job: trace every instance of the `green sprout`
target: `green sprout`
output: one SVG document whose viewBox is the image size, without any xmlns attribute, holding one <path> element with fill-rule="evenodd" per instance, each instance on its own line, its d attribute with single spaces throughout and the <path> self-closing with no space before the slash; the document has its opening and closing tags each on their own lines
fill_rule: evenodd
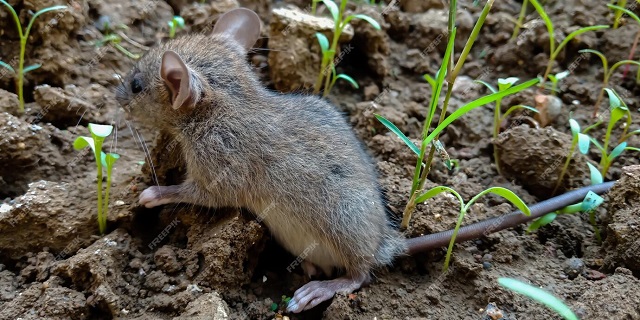
<svg viewBox="0 0 640 320">
<path fill-rule="evenodd" d="M 114 153 L 103 153 L 102 148 L 105 138 L 111 134 L 114 126 L 108 125 L 102 125 L 90 123 L 88 127 L 92 137 L 81 136 L 75 139 L 73 146 L 77 150 L 81 150 L 89 146 L 94 153 L 97 169 L 97 216 L 100 234 L 104 234 L 106 230 L 106 225 L 108 213 L 108 203 L 111 184 L 112 172 L 113 166 L 120 156 Z M 103 168 L 106 168 L 107 175 L 106 188 L 103 199 L 102 189 L 103 175 Z"/>
<path fill-rule="evenodd" d="M 115 48 L 128 57 L 135 60 L 139 59 L 142 56 L 139 54 L 135 54 L 131 52 L 125 48 L 120 44 L 123 39 L 129 43 L 139 48 L 144 50 L 148 50 L 149 48 L 145 46 L 134 41 L 128 37 L 120 30 L 124 29 L 125 30 L 129 28 L 123 24 L 119 24 L 115 26 L 112 26 L 108 19 L 104 19 L 101 29 L 103 32 L 103 38 L 95 42 L 95 45 L 98 47 L 108 44 L 112 45 Z"/>
<path fill-rule="evenodd" d="M 324 93 L 325 97 L 329 93 L 335 84 L 338 79 L 342 79 L 349 82 L 356 90 L 360 87 L 355 80 L 349 76 L 345 74 L 341 73 L 342 74 L 336 74 L 335 64 L 331 63 L 330 65 L 331 77 L 326 77 L 331 79 L 328 86 Z M 324 34 L 320 33 L 316 33 L 316 36 L 320 45 L 323 57 L 329 54 L 329 44 L 328 40 Z M 320 73 L 326 76 L 327 70 Z"/>
<path fill-rule="evenodd" d="M 501 104 L 502 98 L 496 99 L 494 110 L 494 118 L 493 139 L 496 140 L 500 131 L 500 125 L 511 113 L 519 109 L 526 109 L 536 113 L 539 111 L 532 107 L 524 105 L 517 105 L 510 107 L 502 116 L 501 111 Z M 498 79 L 498 87 L 497 89 L 488 83 L 482 80 L 476 80 L 475 82 L 483 84 L 494 94 L 511 88 L 519 79 L 514 77 L 503 79 Z M 494 147 L 494 160 L 498 174 L 502 175 L 499 160 L 499 152 L 497 147 Z"/>
<path fill-rule="evenodd" d="M 619 24 L 625 9 L 623 8 L 626 6 L 627 0 L 612 0 L 610 4 L 606 5 L 608 6 L 615 9 L 613 28 L 616 29 L 618 28 Z M 616 2 L 617 2 L 618 6 L 616 6 L 612 4 Z"/>
<path fill-rule="evenodd" d="M 62 5 L 54 6 L 42 9 L 33 14 L 25 30 L 22 27 L 19 16 L 11 5 L 4 0 L 0 0 L 0 3 L 6 6 L 11 13 L 16 24 L 20 40 L 20 51 L 17 71 L 7 63 L 0 61 L 0 65 L 10 71 L 16 79 L 16 86 L 18 91 L 19 105 L 19 111 L 24 113 L 24 95 L 23 93 L 24 75 L 29 72 L 39 68 L 42 64 L 35 64 L 25 67 L 24 64 L 27 40 L 35 19 L 42 14 L 47 12 L 66 9 L 68 7 Z"/>
<path fill-rule="evenodd" d="M 543 85 L 551 72 L 554 61 L 568 43 L 576 37 L 586 32 L 610 28 L 606 25 L 599 25 L 580 28 L 569 34 L 565 39 L 561 41 L 559 45 L 556 44 L 554 29 L 553 24 L 544 9 L 540 4 L 538 0 L 529 0 L 543 20 L 547 28 L 550 44 L 550 55 L 548 64 L 545 72 L 542 78 L 542 83 Z"/>
<path fill-rule="evenodd" d="M 577 146 L 579 151 L 579 152 L 586 155 L 589 151 L 590 141 L 590 137 L 585 134 L 580 132 L 580 125 L 574 119 L 570 118 L 569 120 L 572 137 L 572 143 L 568 154 L 566 160 L 557 180 L 556 185 L 552 193 L 552 195 L 556 193 L 562 182 L 568 168 L 574 152 Z"/>
<path fill-rule="evenodd" d="M 515 26 L 514 31 L 512 35 L 511 40 L 516 39 L 518 35 L 523 24 L 527 9 L 528 5 L 528 0 L 523 0 L 520 13 Z"/>
<path fill-rule="evenodd" d="M 625 64 L 629 65 L 633 64 L 639 66 L 640 66 L 640 62 L 635 61 L 631 60 L 623 60 L 618 62 L 614 64 L 609 68 L 608 61 L 606 57 L 600 52 L 596 50 L 588 49 L 584 49 L 579 51 L 581 53 L 589 53 L 597 55 L 601 59 L 603 67 L 603 85 L 600 91 L 597 99 L 595 103 L 593 117 L 597 117 L 597 113 L 599 109 L 601 103 L 604 96 L 605 88 L 609 87 L 609 81 L 616 69 Z"/>
<path fill-rule="evenodd" d="M 598 243 L 601 243 L 601 236 L 596 221 L 595 209 L 603 203 L 604 199 L 600 196 L 590 191 L 585 197 L 582 202 L 568 206 L 556 211 L 545 215 L 536 220 L 528 227 L 527 232 L 533 232 L 555 220 L 559 214 L 571 214 L 579 212 L 585 212 L 589 213 L 589 220 L 594 229 L 594 232 Z M 587 164 L 590 170 L 590 175 L 591 185 L 599 184 L 603 182 L 603 177 L 596 167 L 587 162 Z"/>
<path fill-rule="evenodd" d="M 469 209 L 479 198 L 489 193 L 493 193 L 506 199 L 514 205 L 526 215 L 530 216 L 530 210 L 528 207 L 516 194 L 509 190 L 501 187 L 491 187 L 481 192 L 472 198 L 469 202 L 465 203 L 460 194 L 453 189 L 445 186 L 439 186 L 430 189 L 416 198 L 416 203 L 422 203 L 438 194 L 448 192 L 454 195 L 460 203 L 460 209 L 458 218 L 450 241 L 448 247 L 445 259 L 443 272 L 447 272 L 453 248 L 458 232 L 463 220 Z"/>
<path fill-rule="evenodd" d="M 596 147 L 601 153 L 600 167 L 602 176 L 606 177 L 608 171 L 615 158 L 617 158 L 624 150 L 640 151 L 640 148 L 628 147 L 626 140 L 634 135 L 640 134 L 640 129 L 629 132 L 629 128 L 632 123 L 631 114 L 626 104 L 614 90 L 609 88 L 605 88 L 609 98 L 610 104 L 610 116 L 603 144 L 601 144 L 591 136 L 590 139 Z M 624 119 L 626 119 L 623 125 L 623 131 L 616 145 L 611 152 L 608 151 L 611 143 L 611 134 L 617 122 Z M 585 133 L 601 124 L 601 120 L 582 131 Z"/>
<path fill-rule="evenodd" d="M 489 12 L 494 0 L 488 0 L 483 9 L 455 65 L 453 61 L 454 57 L 453 48 L 456 32 L 455 21 L 457 6 L 457 0 L 451 0 L 449 11 L 448 33 L 449 37 L 441 66 L 435 77 L 424 75 L 432 88 L 432 93 L 426 118 L 423 128 L 420 147 L 416 146 L 409 138 L 392 123 L 380 115 L 375 114 L 376 118 L 390 130 L 394 133 L 418 155 L 411 188 L 410 198 L 404 210 L 401 228 L 406 229 L 412 214 L 417 204 L 417 197 L 421 194 L 427 179 L 436 150 L 436 142 L 444 129 L 454 121 L 475 108 L 491 103 L 508 95 L 521 91 L 538 83 L 540 79 L 533 79 L 526 82 L 472 101 L 455 110 L 451 115 L 447 116 L 447 110 L 454 83 L 472 47 Z M 447 90 L 437 126 L 431 130 L 434 117 L 445 81 L 447 81 Z M 427 157 L 426 150 L 427 146 L 431 147 Z"/>
<path fill-rule="evenodd" d="M 548 75 L 549 79 L 551 82 L 551 86 L 549 87 L 551 94 L 555 96 L 557 92 L 559 92 L 558 88 L 560 80 L 566 78 L 570 73 L 568 70 L 559 73 L 555 75 L 551 74 Z"/>
<path fill-rule="evenodd" d="M 337 51 L 338 41 L 340 36 L 352 19 L 360 19 L 369 23 L 375 28 L 379 30 L 381 26 L 372 18 L 363 14 L 354 14 L 344 17 L 347 3 L 347 0 L 340 0 L 340 4 L 339 8 L 333 0 L 321 0 L 331 13 L 334 23 L 334 29 L 330 46 L 328 39 L 322 34 L 316 33 L 322 52 L 322 59 L 321 68 L 317 79 L 314 85 L 314 94 L 319 94 L 321 87 L 325 88 L 323 95 L 326 97 L 329 93 L 332 86 L 339 77 L 348 81 L 357 88 L 357 85 L 352 78 L 343 74 L 336 75 L 334 58 Z M 318 1 L 312 1 L 312 12 L 315 12 L 315 6 Z"/>
<path fill-rule="evenodd" d="M 184 29 L 185 25 L 184 19 L 180 16 L 175 16 L 168 22 L 169 30 L 169 38 L 172 39 L 175 37 L 175 34 L 178 28 L 183 29 Z"/>
<path fill-rule="evenodd" d="M 631 17 L 640 25 L 640 19 L 635 13 L 625 8 L 621 1 L 621 4 L 618 6 L 610 4 L 607 5 L 609 8 L 617 10 L 616 15 L 619 13 L 625 13 Z M 628 58 L 630 60 L 633 58 L 638 42 L 640 39 L 640 30 L 637 33 Z M 636 83 L 640 85 L 640 68 L 638 68 L 636 76 Z M 626 77 L 626 73 L 628 72 L 630 66 L 631 65 L 627 64 L 624 73 L 623 78 Z M 615 18 L 614 23 L 614 28 L 618 28 L 615 25 L 619 20 L 619 18 Z"/>
<path fill-rule="evenodd" d="M 553 310 L 566 320 L 578 320 L 578 317 L 573 313 L 569 307 L 564 304 L 561 300 L 546 291 L 514 279 L 506 278 L 499 278 L 498 283 L 504 287 L 515 292 L 526 296 L 540 303 Z"/>
</svg>

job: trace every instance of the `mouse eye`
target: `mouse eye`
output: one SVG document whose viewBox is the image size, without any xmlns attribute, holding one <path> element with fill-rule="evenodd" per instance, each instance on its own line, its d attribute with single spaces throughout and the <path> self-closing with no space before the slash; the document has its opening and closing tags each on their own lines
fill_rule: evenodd
<svg viewBox="0 0 640 320">
<path fill-rule="evenodd" d="M 136 94 L 142 91 L 142 85 L 140 80 L 138 79 L 133 79 L 130 84 L 131 86 L 132 93 Z"/>
</svg>

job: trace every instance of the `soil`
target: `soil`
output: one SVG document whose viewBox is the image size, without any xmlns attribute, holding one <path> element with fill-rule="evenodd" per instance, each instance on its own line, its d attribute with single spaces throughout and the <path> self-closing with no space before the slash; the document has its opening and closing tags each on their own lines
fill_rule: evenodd
<svg viewBox="0 0 640 320">
<path fill-rule="evenodd" d="M 640 319 L 640 160 L 629 150 L 615 160 L 606 180 L 620 179 L 595 216 L 604 241 L 599 244 L 586 214 L 564 215 L 532 234 L 522 226 L 456 245 L 450 269 L 443 273 L 444 249 L 398 259 L 394 265 L 374 273 L 374 282 L 353 294 L 341 295 L 303 314 L 284 314 L 281 302 L 306 281 L 301 269 L 285 271 L 294 258 L 278 245 L 253 213 L 240 209 L 215 209 L 177 204 L 148 210 L 137 205 L 138 194 L 149 185 L 178 183 L 185 174 L 178 147 L 168 135 L 129 121 L 115 100 L 114 87 L 135 62 L 113 46 L 96 44 L 106 33 L 103 24 L 107 16 L 114 31 L 132 39 L 119 44 L 135 54 L 167 38 L 167 21 L 179 12 L 187 24 L 178 34 L 207 31 L 223 11 L 242 5 L 257 11 L 264 22 L 263 37 L 248 58 L 267 87 L 305 93 L 315 81 L 319 54 L 313 34 L 314 21 L 297 23 L 287 30 L 285 10 L 309 11 L 307 1 L 133 1 L 129 0 L 68 2 L 9 0 L 26 25 L 30 13 L 51 5 L 68 4 L 69 11 L 45 13 L 35 21 L 27 45 L 26 66 L 37 62 L 43 66 L 26 74 L 25 89 L 26 113 L 18 114 L 15 84 L 10 74 L 0 69 L 0 200 L 0 284 L 0 319 L 269 319 L 286 317 L 296 319 L 561 319 L 546 307 L 497 285 L 498 277 L 512 277 L 538 286 L 561 298 L 582 319 Z M 349 10 L 370 15 L 382 25 L 380 31 L 361 21 L 353 21 L 353 33 L 344 39 L 338 71 L 351 75 L 361 85 L 359 90 L 339 81 L 328 98 L 348 116 L 355 131 L 375 158 L 391 211 L 400 216 L 409 197 L 415 154 L 373 117 L 375 112 L 385 116 L 416 142 L 420 137 L 431 90 L 421 75 L 436 73 L 445 49 L 447 12 L 440 1 L 403 0 L 380 5 L 349 4 Z M 499 138 L 492 140 L 493 105 L 480 107 L 451 124 L 440 138 L 450 157 L 460 162 L 452 171 L 436 160 L 426 186 L 447 185 L 457 190 L 466 201 L 491 185 L 509 188 L 530 204 L 550 197 L 571 143 L 568 121 L 570 114 L 584 128 L 595 122 L 591 116 L 604 73 L 599 58 L 577 52 L 587 48 L 602 51 L 613 62 L 626 59 L 639 25 L 625 17 L 620 28 L 588 32 L 570 42 L 558 59 L 552 73 L 570 69 L 572 74 L 558 85 L 561 108 L 549 114 L 546 128 L 525 114 L 515 113 L 504 122 Z M 496 1 L 453 89 L 449 112 L 488 92 L 473 79 L 496 83 L 498 78 L 518 77 L 523 81 L 543 73 L 549 57 L 549 39 L 543 23 L 527 23 L 515 40 L 509 41 L 520 6 L 519 1 Z M 112 123 L 116 128 L 104 147 L 121 155 L 113 170 L 107 234 L 99 237 L 96 219 L 96 172 L 91 153 L 73 150 L 74 138 L 88 133 L 88 123 Z M 570 0 L 545 3 L 559 39 L 583 26 L 612 23 L 613 16 L 601 0 Z M 442 195 L 418 206 L 405 236 L 412 237 L 452 229 L 458 216 L 454 198 Z M 609 83 L 626 101 L 633 117 L 631 131 L 640 127 L 640 89 L 634 81 L 636 66 L 623 78 L 623 66 Z M 17 66 L 19 34 L 5 6 L 0 11 L 0 59 Z M 587 154 L 574 157 L 559 192 L 590 183 L 586 162 L 599 163 L 599 152 L 593 145 Z M 510 212 L 514 208 L 502 198 L 487 196 L 471 207 L 465 224 Z M 482 8 L 469 0 L 460 0 L 456 46 L 457 58 Z M 503 99 L 503 111 L 515 104 L 535 105 L 536 88 Z M 599 108 L 605 124 L 609 117 L 606 97 Z M 605 136 L 605 125 L 590 132 L 599 141 Z M 493 155 L 498 147 L 502 175 L 498 174 Z M 640 138 L 632 136 L 628 145 L 640 147 Z M 536 21 L 537 15 L 532 11 L 526 21 Z"/>
</svg>

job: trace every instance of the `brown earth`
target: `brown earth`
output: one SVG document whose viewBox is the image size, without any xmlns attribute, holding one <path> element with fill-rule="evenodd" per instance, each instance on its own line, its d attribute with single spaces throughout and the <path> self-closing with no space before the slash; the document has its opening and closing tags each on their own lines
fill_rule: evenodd
<svg viewBox="0 0 640 320">
<path fill-rule="evenodd" d="M 282 316 L 271 308 L 306 282 L 301 270 L 285 271 L 294 258 L 271 239 L 268 231 L 250 212 L 175 205 L 150 210 L 137 206 L 138 193 L 149 185 L 178 183 L 185 173 L 178 146 L 166 135 L 128 121 L 114 99 L 114 87 L 134 62 L 112 46 L 95 46 L 105 33 L 99 22 L 108 17 L 114 29 L 132 40 L 120 44 L 135 54 L 167 38 L 166 22 L 179 11 L 188 26 L 179 33 L 207 31 L 222 12 L 240 5 L 256 10 L 264 21 L 263 36 L 249 58 L 266 85 L 286 91 L 309 87 L 315 80 L 314 68 L 298 68 L 319 61 L 319 54 L 312 26 L 298 25 L 283 34 L 282 20 L 272 19 L 271 10 L 285 6 L 281 1 L 103 1 L 69 2 L 70 10 L 45 14 L 36 20 L 27 45 L 26 65 L 41 63 L 42 67 L 25 75 L 26 114 L 18 114 L 15 85 L 9 74 L 0 70 L 0 197 L 0 319 L 270 319 Z M 560 319 L 544 306 L 498 286 L 498 277 L 517 278 L 550 291 L 568 304 L 581 319 L 640 319 L 640 246 L 638 230 L 640 195 L 640 169 L 637 155 L 629 150 L 616 159 L 607 179 L 621 178 L 596 214 L 605 241 L 599 245 L 586 215 L 562 215 L 536 233 L 525 233 L 526 225 L 457 245 L 449 272 L 442 273 L 443 249 L 400 259 L 386 270 L 375 270 L 375 282 L 352 295 L 343 295 L 291 319 L 493 319 L 488 314 L 502 313 L 505 319 Z M 386 190 L 391 210 L 400 215 L 408 198 L 416 156 L 372 115 L 383 114 L 416 142 L 420 136 L 431 89 L 421 76 L 437 72 L 446 43 L 446 10 L 440 1 L 403 0 L 391 6 L 350 3 L 349 10 L 370 15 L 382 25 L 382 31 L 354 20 L 350 51 L 339 62 L 338 69 L 359 81 L 360 90 L 339 81 L 329 98 L 344 111 L 377 162 L 381 183 Z M 553 69 L 554 74 L 572 67 L 572 74 L 560 83 L 558 96 L 564 105 L 546 128 L 536 129 L 534 123 L 517 115 L 502 124 L 503 133 L 492 142 L 493 106 L 481 106 L 448 127 L 440 139 L 450 157 L 459 160 L 459 168 L 449 171 L 437 160 L 426 186 L 447 185 L 457 190 L 466 201 L 489 186 L 508 187 L 529 204 L 548 198 L 571 141 L 568 120 L 570 112 L 583 128 L 593 123 L 591 116 L 603 75 L 599 58 L 582 56 L 577 50 L 588 48 L 603 51 L 612 63 L 626 58 L 639 27 L 632 19 L 624 19 L 620 28 L 587 33 L 570 42 Z M 497 0 L 453 90 L 449 113 L 486 92 L 474 79 L 495 83 L 497 79 L 513 76 L 525 81 L 542 73 L 548 60 L 548 36 L 542 23 L 528 23 L 514 41 L 509 41 L 521 3 Z M 107 235 L 98 237 L 95 215 L 96 181 L 92 154 L 72 149 L 74 137 L 88 134 L 87 123 L 112 123 L 117 131 L 104 147 L 121 155 L 113 171 Z M 558 40 L 580 27 L 610 23 L 614 18 L 601 0 L 571 0 L 548 3 L 544 5 L 555 25 Z M 406 235 L 412 237 L 451 229 L 457 218 L 457 204 L 448 196 L 439 196 L 418 206 Z M 0 8 L 0 60 L 17 65 L 18 33 L 5 7 Z M 634 118 L 631 129 L 640 127 L 638 89 L 634 81 L 636 66 L 624 80 L 621 67 L 611 80 L 611 86 L 625 99 Z M 501 198 L 488 196 L 473 206 L 464 223 L 471 223 L 512 211 L 513 207 Z M 586 156 L 575 156 L 563 185 L 564 190 L 584 185 L 590 180 L 585 161 L 599 162 L 600 155 L 594 146 Z M 456 50 L 459 54 L 482 8 L 467 0 L 460 2 Z M 65 2 L 58 0 L 32 2 L 11 0 L 26 26 L 30 11 Z M 518 104 L 534 105 L 535 88 L 504 98 L 502 108 Z M 504 176 L 497 175 L 493 157 L 494 144 L 501 151 Z M 309 9 L 307 1 L 284 1 L 304 11 Z M 606 127 L 593 129 L 592 137 L 602 140 Z M 640 140 L 636 135 L 628 140 L 630 146 L 640 146 Z M 608 99 L 603 99 L 601 110 L 607 110 Z M 526 20 L 533 21 L 538 17 L 533 11 Z"/>
</svg>

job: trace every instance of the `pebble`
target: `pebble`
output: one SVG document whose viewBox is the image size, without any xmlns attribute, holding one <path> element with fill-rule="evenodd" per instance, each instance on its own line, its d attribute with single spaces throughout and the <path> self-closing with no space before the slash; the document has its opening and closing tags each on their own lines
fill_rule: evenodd
<svg viewBox="0 0 640 320">
<path fill-rule="evenodd" d="M 482 257 L 482 261 L 485 262 L 491 262 L 492 260 L 492 255 L 490 254 L 486 254 Z"/>
<path fill-rule="evenodd" d="M 565 274 L 570 278 L 568 279 L 574 279 L 583 272 L 585 268 L 585 264 L 584 263 L 581 259 L 577 258 L 571 258 L 567 260 L 566 259 L 564 266 L 564 270 Z"/>
<path fill-rule="evenodd" d="M 488 262 L 483 262 L 482 264 L 484 269 L 487 270 L 491 269 L 492 268 L 492 264 Z"/>
</svg>

